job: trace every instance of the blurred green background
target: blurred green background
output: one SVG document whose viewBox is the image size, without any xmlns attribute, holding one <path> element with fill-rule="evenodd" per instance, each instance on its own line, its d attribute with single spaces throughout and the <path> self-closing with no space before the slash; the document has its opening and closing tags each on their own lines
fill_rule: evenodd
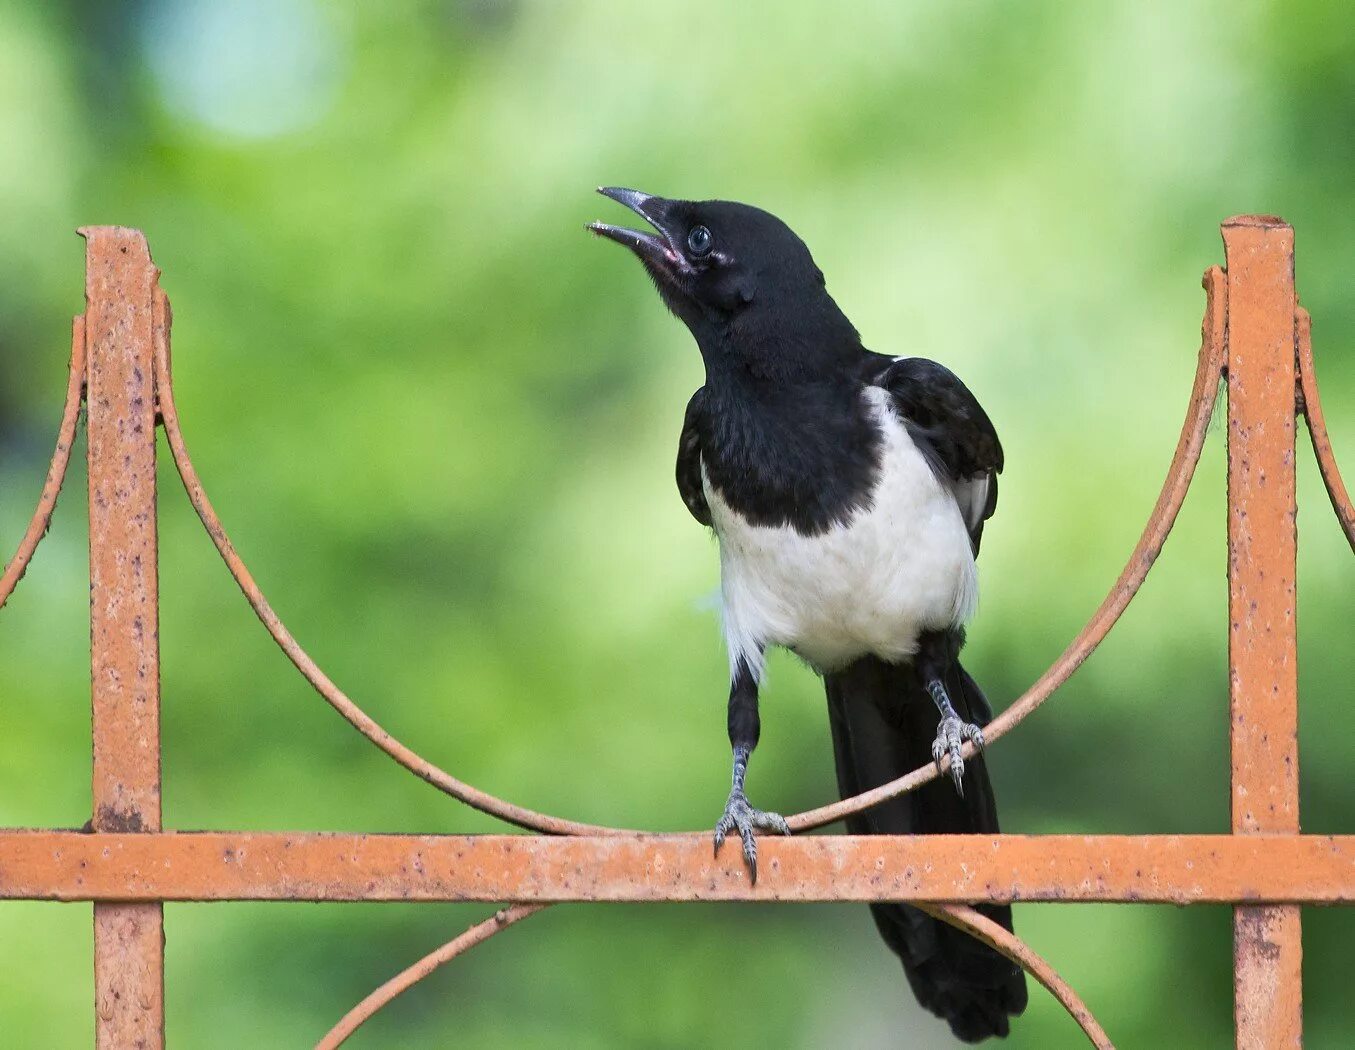
<svg viewBox="0 0 1355 1050">
<path fill-rule="evenodd" d="M 711 826 L 727 793 L 724 662 L 712 607 L 716 554 L 673 490 L 672 465 L 684 405 L 702 377 L 698 353 L 626 253 L 584 235 L 586 220 L 622 214 L 590 191 L 599 183 L 755 202 L 785 217 L 813 248 L 835 295 L 874 350 L 942 359 L 986 404 L 1008 451 L 1001 510 L 984 537 L 984 600 L 965 661 L 1001 708 L 1047 667 L 1107 591 L 1151 509 L 1185 410 L 1203 304 L 1199 273 L 1222 258 L 1217 223 L 1237 211 L 1279 212 L 1298 227 L 1298 272 L 1337 448 L 1355 471 L 1355 32 L 1347 4 L 878 3 L 873 5 L 412 2 L 357 6 L 282 0 L 40 4 L 0 0 L 0 542 L 8 558 L 37 496 L 59 413 L 72 314 L 82 309 L 82 223 L 143 227 L 175 307 L 176 392 L 191 450 L 220 514 L 275 607 L 327 671 L 393 732 L 456 774 L 518 802 L 584 820 L 672 829 Z M 360 1032 L 356 1047 L 952 1046 L 947 1030 L 919 1010 L 861 906 L 572 906 L 545 913 L 431 978 Z M 991 754 L 1007 830 L 1026 832 L 1218 832 L 1227 828 L 1223 433 L 1216 423 L 1191 496 L 1162 559 L 1117 631 L 1057 699 Z M 177 828 L 480 831 L 496 827 L 393 766 L 311 693 L 256 624 L 202 532 L 161 452 L 165 824 Z M 489 911 L 473 906 L 172 905 L 167 908 L 168 1036 L 178 1047 L 307 1046 L 370 988 Z M 0 825 L 79 826 L 89 814 L 85 477 L 77 459 L 50 536 L 0 622 Z M 1225 908 L 1017 906 L 1017 930 L 1064 973 L 1122 1046 L 1219 1047 L 1231 1042 L 1230 923 Z M 1306 450 L 1300 450 L 1303 817 L 1306 831 L 1355 831 L 1350 780 L 1352 565 Z M 92 1041 L 90 908 L 84 905 L 0 904 L 0 1045 L 82 1047 Z M 835 797 L 823 696 L 807 670 L 775 658 L 751 787 L 759 803 L 790 813 Z M 1306 1024 L 1310 1047 L 1350 1046 L 1349 911 L 1305 913 Z M 1077 1046 L 1077 1029 L 1036 987 L 1011 1046 Z"/>
</svg>

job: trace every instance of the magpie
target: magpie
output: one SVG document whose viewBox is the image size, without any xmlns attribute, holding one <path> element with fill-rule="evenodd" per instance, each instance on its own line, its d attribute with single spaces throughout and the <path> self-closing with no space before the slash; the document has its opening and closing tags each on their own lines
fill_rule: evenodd
<svg viewBox="0 0 1355 1050">
<path fill-rule="evenodd" d="M 598 191 L 642 216 L 655 232 L 592 222 L 591 231 L 628 247 L 642 262 L 664 303 L 690 329 L 704 361 L 705 381 L 686 406 L 675 469 L 678 489 L 690 514 L 718 537 L 723 631 L 729 656 L 728 734 L 733 754 L 732 787 L 713 836 L 717 853 L 727 835 L 737 831 L 752 878 L 757 880 L 755 831 L 790 833 L 781 815 L 753 807 L 745 792 L 747 765 L 761 733 L 758 700 L 767 647 L 788 648 L 824 678 L 840 794 L 846 797 L 882 784 L 930 760 L 948 763 L 954 789 L 940 780 L 846 820 L 852 834 L 996 833 L 999 829 L 992 786 L 981 755 L 965 763 L 960 748 L 969 739 L 981 748 L 992 708 L 958 658 L 978 597 L 976 560 L 985 523 L 995 511 L 1003 453 L 995 429 L 973 394 L 951 371 L 934 361 L 872 353 L 832 297 L 806 245 L 785 223 L 764 210 L 730 201 L 680 201 L 611 186 Z M 899 956 L 916 998 L 966 1042 L 1004 1035 L 1028 1002 L 1024 972 L 991 948 L 908 905 L 873 904 L 872 914 L 883 940 Z M 979 910 L 1011 930 L 1011 908 L 985 904 Z"/>
</svg>

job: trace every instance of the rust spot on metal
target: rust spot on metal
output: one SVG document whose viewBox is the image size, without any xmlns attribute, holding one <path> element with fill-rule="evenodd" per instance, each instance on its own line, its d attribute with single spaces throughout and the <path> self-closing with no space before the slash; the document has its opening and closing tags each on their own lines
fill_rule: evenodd
<svg viewBox="0 0 1355 1050">
<path fill-rule="evenodd" d="M 139 833 L 148 830 L 144 824 L 140 813 L 135 811 L 127 812 L 120 812 L 113 806 L 109 804 L 100 804 L 97 811 L 97 830 L 102 833 Z"/>
<path fill-rule="evenodd" d="M 1228 217 L 1222 225 L 1225 229 L 1229 227 L 1246 227 L 1261 228 L 1280 227 L 1288 229 L 1288 225 L 1283 218 L 1274 215 L 1260 214 L 1245 214 Z"/>
<path fill-rule="evenodd" d="M 1281 956 L 1280 945 L 1268 936 L 1269 925 L 1266 910 L 1262 908 L 1239 908 L 1235 929 L 1247 942 L 1258 958 L 1273 963 L 1278 962 Z"/>
</svg>

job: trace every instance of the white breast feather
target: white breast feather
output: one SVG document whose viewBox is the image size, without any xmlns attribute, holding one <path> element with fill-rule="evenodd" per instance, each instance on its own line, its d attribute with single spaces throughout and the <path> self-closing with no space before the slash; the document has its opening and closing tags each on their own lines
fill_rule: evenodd
<svg viewBox="0 0 1355 1050">
<path fill-rule="evenodd" d="M 807 538 L 788 526 L 753 526 L 731 509 L 703 471 L 703 485 L 720 545 L 723 627 L 732 670 L 742 658 L 758 678 L 762 677 L 762 646 L 781 645 L 792 649 L 820 671 L 832 671 L 868 653 L 892 661 L 912 657 L 921 631 L 963 624 L 973 616 L 978 598 L 977 574 L 964 517 L 951 486 L 939 482 L 891 406 L 887 392 L 872 386 L 865 394 L 883 435 L 879 476 L 871 504 L 822 534 Z"/>
</svg>

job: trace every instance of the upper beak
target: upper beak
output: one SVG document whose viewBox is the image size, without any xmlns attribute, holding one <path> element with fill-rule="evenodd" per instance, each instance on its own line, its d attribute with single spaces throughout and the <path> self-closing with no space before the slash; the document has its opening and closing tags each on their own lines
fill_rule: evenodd
<svg viewBox="0 0 1355 1050">
<path fill-rule="evenodd" d="M 676 248 L 674 238 L 665 227 L 664 219 L 670 202 L 665 199 L 636 190 L 616 187 L 599 187 L 597 192 L 626 206 L 653 225 L 660 237 L 648 232 L 597 222 L 590 223 L 587 228 L 596 234 L 611 239 L 628 247 L 646 262 L 673 269 L 686 269 L 686 262 Z"/>
</svg>

